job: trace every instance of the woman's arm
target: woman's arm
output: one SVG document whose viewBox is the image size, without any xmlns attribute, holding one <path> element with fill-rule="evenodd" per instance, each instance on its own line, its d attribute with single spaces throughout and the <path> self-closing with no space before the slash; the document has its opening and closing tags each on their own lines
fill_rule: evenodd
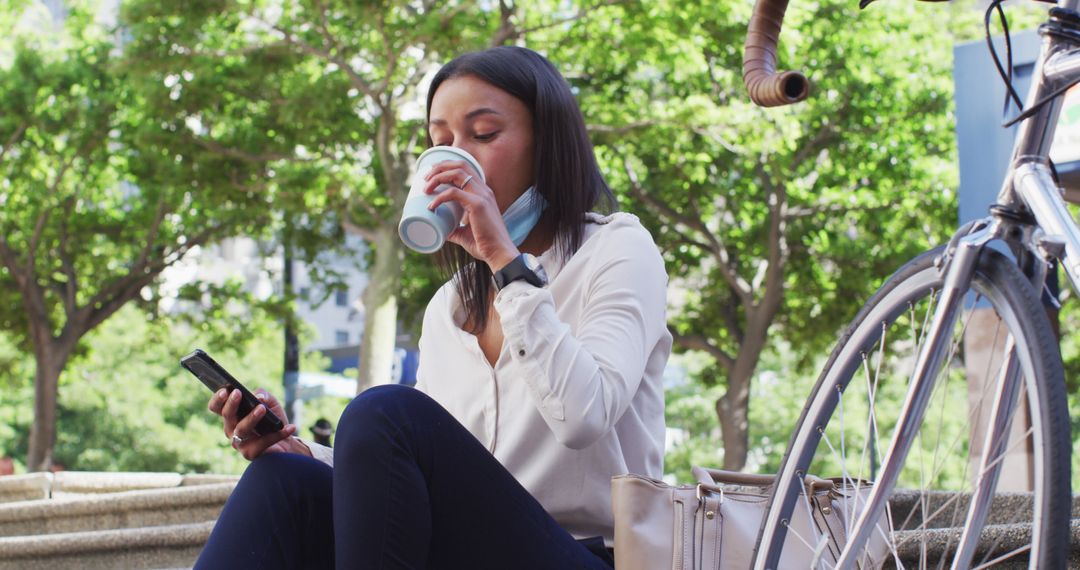
<svg viewBox="0 0 1080 570">
<path fill-rule="evenodd" d="M 596 251 L 589 251 L 588 270 L 583 273 L 584 303 L 576 333 L 557 314 L 550 291 L 519 282 L 511 283 L 498 294 L 495 301 L 511 356 L 526 372 L 524 378 L 545 421 L 560 442 L 574 449 L 586 448 L 612 429 L 629 406 L 643 378 L 648 359 L 658 343 L 671 343 L 666 325 L 666 293 L 667 277 L 661 256 L 648 232 L 629 216 L 614 222 L 625 226 L 612 228 L 594 239 L 603 239 Z"/>
<path fill-rule="evenodd" d="M 329 447 L 298 437 L 293 437 L 294 440 L 303 447 L 296 452 L 313 457 L 313 458 L 333 467 L 333 449 Z"/>
</svg>

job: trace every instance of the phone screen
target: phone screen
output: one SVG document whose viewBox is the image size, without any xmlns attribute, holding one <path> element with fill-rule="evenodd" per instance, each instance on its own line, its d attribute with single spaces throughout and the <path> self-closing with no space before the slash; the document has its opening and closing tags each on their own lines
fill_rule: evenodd
<svg viewBox="0 0 1080 570">
<path fill-rule="evenodd" d="M 254 395 L 219 364 L 205 352 L 200 349 L 196 349 L 191 353 L 185 356 L 180 361 L 181 365 L 195 376 L 214 393 L 223 388 L 230 391 L 234 389 L 240 391 L 242 395 L 237 414 L 238 418 L 246 417 L 260 402 Z M 256 427 L 256 431 L 260 436 L 277 431 L 283 428 L 284 424 L 271 410 L 267 409 L 266 414 L 259 422 Z"/>
</svg>

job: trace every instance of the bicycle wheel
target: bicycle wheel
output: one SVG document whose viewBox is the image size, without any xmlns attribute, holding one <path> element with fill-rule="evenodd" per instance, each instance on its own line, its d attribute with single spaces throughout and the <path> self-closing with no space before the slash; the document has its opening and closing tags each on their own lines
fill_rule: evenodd
<svg viewBox="0 0 1080 570">
<path fill-rule="evenodd" d="M 859 513 L 859 497 L 852 492 L 872 485 L 891 458 L 887 454 L 918 352 L 924 341 L 943 281 L 934 263 L 942 247 L 914 259 L 889 278 L 856 317 L 832 353 L 804 409 L 781 467 L 779 482 L 762 528 L 757 568 L 777 568 L 784 544 L 802 543 L 799 549 L 816 553 L 811 567 L 834 568 L 841 550 L 849 546 L 857 555 L 856 567 L 947 568 L 987 567 L 1064 568 L 1068 557 L 1070 502 L 1069 423 L 1060 356 L 1040 299 L 1019 269 L 1000 253 L 986 248 L 980 256 L 968 297 L 960 309 L 944 361 L 933 382 L 933 391 L 917 432 L 906 432 L 911 445 L 884 513 L 863 545 L 847 545 L 848 536 L 802 536 L 786 527 L 794 509 L 813 509 L 799 492 L 803 474 L 843 477 L 848 489 L 847 531 Z M 983 465 L 985 436 L 994 408 L 995 388 L 1005 373 L 1006 346 L 1014 347 L 1011 370 L 1019 370 L 1021 387 L 1002 413 L 1009 436 L 998 459 Z M 970 559 L 953 563 L 964 527 L 978 539 Z M 973 497 L 990 512 L 981 522 L 966 522 Z"/>
</svg>

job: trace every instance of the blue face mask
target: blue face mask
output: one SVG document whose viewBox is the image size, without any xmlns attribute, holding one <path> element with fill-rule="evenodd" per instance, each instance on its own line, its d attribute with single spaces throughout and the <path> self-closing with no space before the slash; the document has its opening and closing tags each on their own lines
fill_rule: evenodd
<svg viewBox="0 0 1080 570">
<path fill-rule="evenodd" d="M 506 210 L 502 215 L 503 219 L 513 243 L 517 246 L 521 245 L 537 223 L 543 211 L 547 208 L 548 204 L 544 197 L 537 192 L 534 186 L 527 190 L 512 204 Z"/>
</svg>

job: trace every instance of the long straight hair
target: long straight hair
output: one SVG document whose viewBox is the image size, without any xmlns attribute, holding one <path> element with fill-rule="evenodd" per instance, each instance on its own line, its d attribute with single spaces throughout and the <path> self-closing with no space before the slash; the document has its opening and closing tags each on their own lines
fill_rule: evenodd
<svg viewBox="0 0 1080 570">
<path fill-rule="evenodd" d="M 565 79 L 547 59 L 532 50 L 514 46 L 501 46 L 463 54 L 443 66 L 433 79 L 427 97 L 428 121 L 433 98 L 439 86 L 448 79 L 464 76 L 476 77 L 506 92 L 523 102 L 531 113 L 535 152 L 533 177 L 536 191 L 547 200 L 548 206 L 536 227 L 553 235 L 555 249 L 564 262 L 580 248 L 584 233 L 584 214 L 595 209 L 610 211 L 616 209 L 616 202 L 599 169 L 582 114 Z M 488 322 L 488 300 L 494 288 L 491 271 L 487 264 L 474 258 L 459 246 L 449 244 L 440 251 L 439 260 L 448 277 L 452 278 L 466 312 L 465 329 L 474 334 L 484 331 Z M 428 145 L 433 145 L 429 134 Z"/>
</svg>

